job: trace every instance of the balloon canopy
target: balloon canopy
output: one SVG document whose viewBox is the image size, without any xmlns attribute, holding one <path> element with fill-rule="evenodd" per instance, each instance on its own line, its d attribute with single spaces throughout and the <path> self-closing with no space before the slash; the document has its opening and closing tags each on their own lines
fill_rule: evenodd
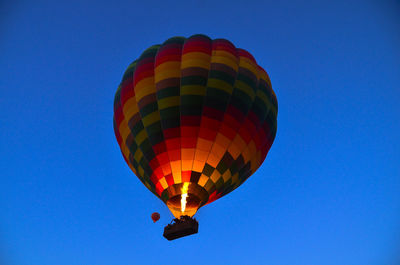
<svg viewBox="0 0 400 265">
<path fill-rule="evenodd" d="M 151 214 L 151 217 L 154 223 L 158 221 L 160 218 L 160 214 L 157 212 L 155 212 Z"/>
<path fill-rule="evenodd" d="M 277 127 L 277 100 L 267 73 L 257 63 L 249 52 L 235 47 L 232 43 L 224 39 L 211 39 L 204 35 L 195 35 L 188 38 L 179 37 L 170 38 L 162 44 L 152 46 L 143 52 L 141 56 L 129 65 L 116 92 L 114 104 L 114 131 L 124 159 L 131 169 L 146 187 L 164 202 L 176 218 L 184 215 L 193 216 L 199 208 L 229 193 L 238 187 L 259 168 L 266 156 L 275 138 Z"/>
</svg>

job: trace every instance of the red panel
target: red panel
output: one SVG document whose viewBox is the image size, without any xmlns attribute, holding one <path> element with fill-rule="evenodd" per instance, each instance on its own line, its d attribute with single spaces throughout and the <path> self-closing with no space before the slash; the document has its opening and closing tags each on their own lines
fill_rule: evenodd
<svg viewBox="0 0 400 265">
<path fill-rule="evenodd" d="M 181 126 L 181 136 L 184 137 L 197 137 L 197 136 L 199 129 L 198 127 Z"/>
<path fill-rule="evenodd" d="M 159 181 L 156 185 L 156 192 L 160 197 L 163 191 L 163 189 L 160 182 Z"/>
<path fill-rule="evenodd" d="M 138 82 L 147 77 L 153 76 L 154 74 L 154 57 L 147 57 L 149 58 L 145 58 L 139 61 L 136 67 L 134 75 L 134 86 L 136 86 Z"/>
<path fill-rule="evenodd" d="M 237 50 L 240 57 L 245 57 L 249 59 L 255 63 L 253 64 L 257 64 L 257 63 L 254 57 L 247 51 L 243 49 L 238 48 Z"/>
<path fill-rule="evenodd" d="M 181 173 L 182 178 L 182 182 L 190 182 L 191 172 L 192 171 L 182 171 L 182 175 Z"/>
<path fill-rule="evenodd" d="M 256 128 L 260 127 L 261 126 L 261 122 L 256 114 L 251 110 L 248 114 L 247 117 L 253 124 L 255 127 Z"/>
<path fill-rule="evenodd" d="M 155 62 L 154 68 L 163 63 L 169 61 L 181 61 L 182 47 L 184 45 L 177 43 L 172 43 L 161 46 L 157 53 L 156 57 Z"/>
<path fill-rule="evenodd" d="M 161 177 L 163 176 L 159 177 L 158 176 L 160 175 L 156 175 L 154 172 L 150 177 L 151 182 L 154 184 L 158 183 L 159 179 L 163 178 Z"/>
<path fill-rule="evenodd" d="M 207 127 L 202 127 L 200 128 L 199 137 L 212 141 L 214 141 L 215 138 L 217 134 L 218 130 L 206 128 Z"/>
<path fill-rule="evenodd" d="M 213 50 L 224 50 L 231 53 L 232 54 L 236 56 L 237 54 L 237 50 L 235 46 L 229 41 L 224 39 L 217 39 L 213 40 Z"/>
<path fill-rule="evenodd" d="M 235 117 L 227 113 L 224 116 L 223 124 L 230 127 L 231 128 L 236 131 L 241 125 L 235 118 Z"/>
<path fill-rule="evenodd" d="M 252 124 L 247 118 L 243 124 L 243 126 L 239 129 L 238 133 L 244 141 L 248 144 L 250 141 L 252 137 L 251 137 L 255 132 L 255 128 L 253 124 Z"/>
<path fill-rule="evenodd" d="M 213 130 L 218 130 L 218 129 L 220 125 L 220 121 L 210 118 L 206 117 L 207 116 L 202 116 L 202 127 L 206 127 L 211 129 L 211 130 L 215 129 Z"/>
<path fill-rule="evenodd" d="M 182 137 L 181 140 L 181 148 L 195 148 L 197 143 L 197 134 L 196 137 Z"/>
<path fill-rule="evenodd" d="M 154 170 L 156 168 L 160 166 L 159 159 L 158 161 L 157 157 L 153 158 L 149 163 L 149 166 Z"/>
<path fill-rule="evenodd" d="M 169 162 L 166 163 L 162 165 L 163 170 L 163 174 L 165 175 L 173 173 L 172 172 L 172 170 Z"/>
<path fill-rule="evenodd" d="M 256 146 L 257 150 L 260 150 L 262 148 L 262 144 L 260 136 L 259 132 L 258 134 L 257 132 L 254 136 L 253 134 L 253 138 L 252 138 Z"/>
<path fill-rule="evenodd" d="M 168 139 L 180 137 L 180 127 L 176 127 L 178 128 L 171 128 L 163 130 L 164 135 L 164 139 Z"/>
<path fill-rule="evenodd" d="M 180 149 L 169 150 L 168 152 L 170 160 L 171 161 L 181 160 L 181 149 L 179 148 Z"/>
<path fill-rule="evenodd" d="M 222 124 L 219 131 L 225 136 L 231 140 L 233 140 L 236 135 L 237 132 L 230 127 L 225 124 Z"/>
<path fill-rule="evenodd" d="M 224 113 L 222 111 L 212 108 L 205 106 L 203 108 L 203 116 L 205 116 L 213 119 L 216 120 L 222 121 L 223 119 Z"/>
<path fill-rule="evenodd" d="M 201 118 L 201 116 L 181 116 L 181 126 L 200 126 Z"/>
<path fill-rule="evenodd" d="M 168 186 L 170 186 L 174 184 L 174 182 L 172 174 L 167 174 L 169 175 L 165 176 L 165 178 L 167 182 Z"/>
<path fill-rule="evenodd" d="M 133 73 L 132 76 L 125 80 L 123 84 L 121 84 L 121 104 L 124 105 L 126 101 L 132 97 L 136 96 L 135 95 L 133 83 Z"/>
<path fill-rule="evenodd" d="M 209 200 L 208 198 L 207 204 L 208 204 L 216 200 L 221 196 L 217 194 L 217 191 L 214 191 L 213 193 L 209 195 Z"/>
<path fill-rule="evenodd" d="M 241 124 L 245 118 L 245 113 L 244 113 L 232 105 L 229 105 L 226 111 L 226 114 L 228 114 L 232 116 L 236 120 L 236 124 L 233 124 L 233 126 L 236 126 L 232 128 L 238 128 Z"/>
<path fill-rule="evenodd" d="M 157 58 L 156 62 L 155 63 L 154 68 L 155 68 L 160 65 L 166 62 L 172 61 L 176 61 L 177 62 L 181 61 L 181 56 L 180 54 L 178 55 L 167 55 L 160 58 Z"/>
<path fill-rule="evenodd" d="M 153 181 L 153 183 L 157 183 L 159 179 L 161 179 L 164 175 L 163 171 L 161 166 L 159 167 L 153 171 L 153 174 L 156 180 L 157 181 Z"/>
<path fill-rule="evenodd" d="M 121 107 L 120 106 L 115 110 L 114 115 L 114 116 L 117 126 L 118 129 L 121 123 L 124 119 L 124 115 L 123 115 Z"/>
<path fill-rule="evenodd" d="M 153 147 L 154 152 L 156 155 L 167 151 L 167 148 L 165 142 L 160 142 L 160 143 L 153 146 L 152 149 Z"/>
<path fill-rule="evenodd" d="M 269 123 L 269 121 L 270 120 L 266 119 L 263 124 L 262 126 L 262 130 L 265 134 L 266 135 L 266 139 L 269 139 L 270 138 L 271 130 Z"/>
<path fill-rule="evenodd" d="M 165 141 L 167 148 L 167 150 L 180 149 L 181 138 L 172 138 L 174 139 L 169 139 Z"/>
<path fill-rule="evenodd" d="M 192 52 L 202 52 L 211 55 L 211 41 L 209 38 L 202 36 L 192 36 L 186 40 L 184 45 L 182 54 L 184 54 Z"/>
<path fill-rule="evenodd" d="M 160 165 L 164 165 L 168 163 L 169 165 L 169 157 L 167 152 L 162 152 L 164 153 L 157 154 L 156 157 L 158 160 L 160 164 Z"/>
<path fill-rule="evenodd" d="M 264 146 L 262 150 L 261 151 L 262 156 L 260 166 L 263 163 L 269 151 L 271 146 L 272 146 L 272 142 L 268 141 Z"/>
</svg>

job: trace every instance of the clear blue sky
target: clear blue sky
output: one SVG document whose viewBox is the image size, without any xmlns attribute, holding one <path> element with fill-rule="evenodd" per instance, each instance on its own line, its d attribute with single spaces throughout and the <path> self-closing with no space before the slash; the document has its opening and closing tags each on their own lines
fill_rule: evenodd
<svg viewBox="0 0 400 265">
<path fill-rule="evenodd" d="M 3 1 L 0 7 L 0 264 L 17 265 L 220 264 L 323 265 L 363 265 L 400 264 L 400 223 L 400 3 L 396 1 L 260 1 L 239 1 L 191 0 L 175 2 L 159 1 Z M 237 46 L 249 50 L 270 75 L 279 105 L 277 136 L 265 163 L 245 184 L 227 196 L 199 210 L 196 216 L 200 223 L 199 234 L 170 242 L 162 237 L 163 227 L 173 218 L 166 206 L 148 191 L 130 171 L 123 159 L 114 136 L 112 124 L 114 94 L 125 69 L 148 46 L 162 42 L 173 35 L 189 36 L 197 33 L 207 34 L 212 38 L 227 38 Z M 150 213 L 160 211 L 161 219 L 156 225 L 151 222 Z"/>
</svg>

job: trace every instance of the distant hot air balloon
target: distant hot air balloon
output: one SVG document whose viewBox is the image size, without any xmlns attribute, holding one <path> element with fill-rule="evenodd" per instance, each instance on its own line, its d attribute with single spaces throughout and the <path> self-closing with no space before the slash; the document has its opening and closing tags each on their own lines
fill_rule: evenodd
<svg viewBox="0 0 400 265">
<path fill-rule="evenodd" d="M 160 218 L 160 214 L 157 212 L 155 212 L 151 214 L 151 217 L 154 223 L 158 221 Z"/>
<path fill-rule="evenodd" d="M 125 161 L 145 186 L 165 203 L 175 217 L 193 216 L 199 208 L 227 194 L 238 187 L 259 168 L 266 156 L 275 138 L 277 127 L 277 100 L 267 73 L 258 65 L 252 55 L 245 50 L 237 48 L 226 39 L 211 39 L 204 35 L 195 35 L 188 38 L 180 37 L 170 38 L 161 45 L 154 45 L 144 51 L 140 57 L 129 65 L 116 92 L 114 104 L 114 126 L 115 134 Z"/>
</svg>

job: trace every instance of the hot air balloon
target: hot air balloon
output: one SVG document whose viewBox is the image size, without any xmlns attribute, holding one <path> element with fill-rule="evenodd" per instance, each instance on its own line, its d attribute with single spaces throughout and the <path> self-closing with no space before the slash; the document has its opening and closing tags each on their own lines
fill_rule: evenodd
<svg viewBox="0 0 400 265">
<path fill-rule="evenodd" d="M 160 218 L 160 214 L 157 212 L 155 212 L 151 214 L 151 219 L 152 219 L 154 223 L 158 221 Z"/>
<path fill-rule="evenodd" d="M 200 207 L 210 203 L 236 189 L 261 166 L 275 138 L 277 127 L 277 100 L 266 71 L 258 65 L 253 56 L 245 50 L 235 47 L 230 41 L 223 39 L 211 39 L 204 35 L 195 35 L 188 38 L 180 37 L 170 38 L 160 45 L 154 45 L 145 50 L 140 57 L 129 65 L 116 92 L 114 104 L 114 131 L 124 159 L 134 173 L 147 188 L 165 203 L 177 220 L 184 216 L 192 217 Z"/>
</svg>

